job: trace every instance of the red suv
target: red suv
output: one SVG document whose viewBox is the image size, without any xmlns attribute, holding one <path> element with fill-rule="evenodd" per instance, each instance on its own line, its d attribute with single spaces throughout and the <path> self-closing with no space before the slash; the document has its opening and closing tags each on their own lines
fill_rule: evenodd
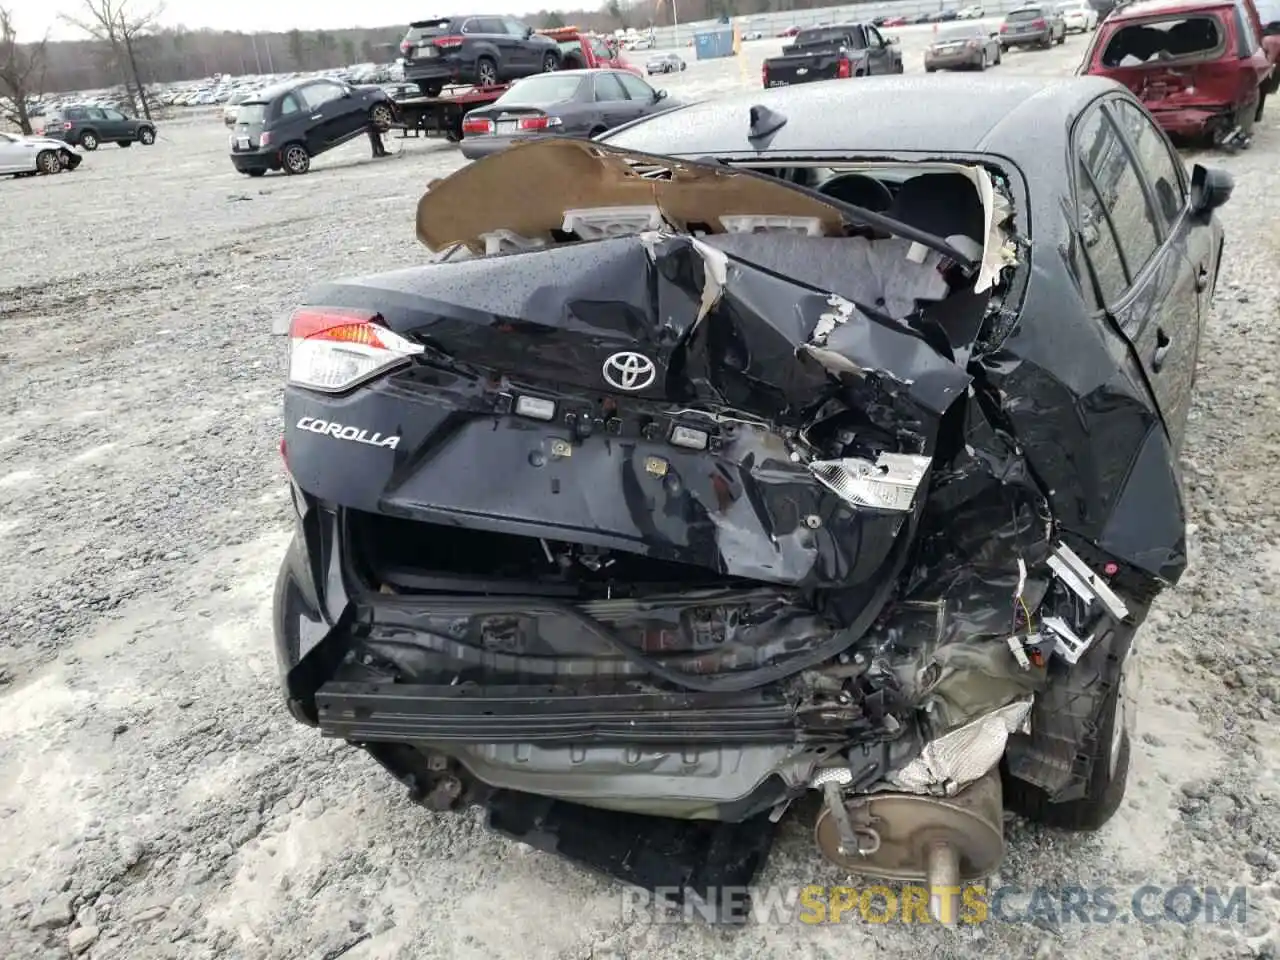
<svg viewBox="0 0 1280 960">
<path fill-rule="evenodd" d="M 1250 0 L 1141 0 L 1113 12 L 1100 26 L 1084 58 L 1080 72 L 1112 78 L 1128 86 L 1169 134 L 1229 148 L 1247 145 L 1254 122 L 1260 118 L 1273 67 L 1264 48 L 1263 30 Z"/>
</svg>

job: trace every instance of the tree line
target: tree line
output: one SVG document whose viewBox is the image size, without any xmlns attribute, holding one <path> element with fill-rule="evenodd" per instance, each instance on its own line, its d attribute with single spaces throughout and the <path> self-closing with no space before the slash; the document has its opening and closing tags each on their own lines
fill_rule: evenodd
<svg viewBox="0 0 1280 960">
<path fill-rule="evenodd" d="M 291 30 L 285 33 L 249 33 L 164 25 L 164 6 L 144 6 L 141 0 L 81 0 L 75 12 L 59 18 L 85 36 L 80 40 L 62 41 L 16 36 L 11 17 L 0 0 L 0 113 L 29 133 L 31 129 L 24 101 L 47 94 L 121 87 L 137 112 L 149 116 L 148 85 L 197 80 L 220 74 L 242 75 L 322 70 L 364 62 L 385 63 L 395 59 L 407 24 L 335 30 Z M 609 32 L 621 28 L 671 25 L 671 0 L 607 0 L 595 9 L 544 10 L 525 18 L 531 25 L 546 28 L 576 25 L 586 30 Z M 679 0 L 679 20 L 689 22 L 778 11 L 817 9 L 848 0 Z"/>
</svg>

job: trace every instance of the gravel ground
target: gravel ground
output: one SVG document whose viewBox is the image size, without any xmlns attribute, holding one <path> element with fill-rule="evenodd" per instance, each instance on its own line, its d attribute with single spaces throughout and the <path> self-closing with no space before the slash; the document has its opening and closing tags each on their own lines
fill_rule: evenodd
<svg viewBox="0 0 1280 960">
<path fill-rule="evenodd" d="M 250 181 L 231 172 L 217 121 L 170 125 L 154 148 L 103 148 L 72 175 L 0 183 L 0 368 L 5 386 L 0 411 L 0 957 L 203 958 L 633 957 L 660 952 L 669 958 L 890 956 L 971 957 L 1275 957 L 1280 951 L 1279 683 L 1271 626 L 1280 616 L 1280 511 L 1273 467 L 1280 455 L 1280 387 L 1275 370 L 1280 279 L 1280 126 L 1273 111 L 1246 154 L 1213 160 L 1236 173 L 1236 196 L 1223 212 L 1230 244 L 1200 372 L 1184 467 L 1193 517 L 1192 568 L 1178 591 L 1164 596 L 1142 636 L 1141 717 L 1128 798 L 1116 819 L 1097 835 L 1079 839 L 1010 823 L 1010 853 L 996 886 L 1110 885 L 1123 905 L 1139 885 L 1250 886 L 1245 923 L 1087 923 L 1040 908 L 1035 923 L 992 924 L 949 931 L 908 926 L 759 924 L 737 932 L 655 923 L 647 912 L 624 910 L 621 888 L 484 831 L 477 815 L 433 815 L 408 804 L 400 787 L 361 753 L 293 724 L 277 698 L 269 626 L 270 586 L 287 537 L 286 492 L 276 452 L 282 347 L 267 331 L 308 284 L 326 277 L 419 263 L 411 210 L 424 185 L 464 162 L 443 142 L 392 141 L 398 157 L 372 162 L 362 141 L 318 159 L 311 176 Z M 761 882 L 789 885 L 843 881 L 812 849 L 809 823 L 793 816 Z M 665 84 L 675 96 L 758 85 L 759 63 L 778 43 L 750 43 L 745 62 L 695 63 Z M 1068 75 L 1084 45 L 1079 37 L 1050 52 L 1011 54 L 999 71 Z M 916 73 L 926 29 L 897 29 Z"/>
</svg>

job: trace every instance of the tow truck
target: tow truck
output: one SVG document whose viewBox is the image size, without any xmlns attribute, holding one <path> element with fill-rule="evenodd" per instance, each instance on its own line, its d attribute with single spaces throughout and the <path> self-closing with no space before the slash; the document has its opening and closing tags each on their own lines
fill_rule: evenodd
<svg viewBox="0 0 1280 960">
<path fill-rule="evenodd" d="M 443 136 L 450 142 L 459 142 L 463 137 L 463 118 L 469 111 L 490 105 L 511 87 L 511 82 L 484 87 L 469 85 L 449 85 L 436 97 L 410 97 L 396 102 L 397 120 L 393 127 L 399 129 L 401 137 L 414 136 Z M 642 69 L 623 60 L 617 46 L 598 34 L 582 31 L 577 25 L 536 31 L 557 41 L 562 52 L 561 69 L 607 68 L 624 70 L 642 76 Z"/>
</svg>

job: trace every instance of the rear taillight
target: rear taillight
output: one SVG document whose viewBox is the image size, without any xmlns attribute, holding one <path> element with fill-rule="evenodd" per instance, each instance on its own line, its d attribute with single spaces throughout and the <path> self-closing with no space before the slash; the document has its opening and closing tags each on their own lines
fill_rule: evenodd
<svg viewBox="0 0 1280 960">
<path fill-rule="evenodd" d="M 1031 22 L 1031 26 L 1038 29 L 1043 29 L 1048 25 L 1044 19 L 1038 19 Z"/>
<path fill-rule="evenodd" d="M 461 36 L 445 36 L 433 39 L 433 45 L 442 50 L 459 48 L 463 45 L 465 38 Z"/>
<path fill-rule="evenodd" d="M 73 129 L 73 122 L 64 122 L 63 127 L 64 131 L 69 131 Z"/>
<path fill-rule="evenodd" d="M 486 118 L 467 118 L 463 120 L 462 128 L 463 134 L 489 134 L 492 130 L 492 121 Z"/>
<path fill-rule="evenodd" d="M 848 78 L 851 76 L 852 68 L 851 62 L 845 57 L 841 57 L 837 62 L 837 78 Z"/>
<path fill-rule="evenodd" d="M 767 63 L 762 65 L 761 71 L 762 83 L 763 87 L 768 87 L 769 81 L 769 72 Z"/>
<path fill-rule="evenodd" d="M 303 307 L 293 313 L 290 323 L 291 344 L 288 382 L 295 385 L 327 392 L 343 391 L 405 362 L 425 349 L 375 322 L 381 318 L 378 314 L 365 311 L 323 307 Z"/>
<path fill-rule="evenodd" d="M 1006 33 L 1008 30 L 1008 24 L 1002 24 L 999 29 L 1000 34 Z"/>
<path fill-rule="evenodd" d="M 543 130 L 556 127 L 561 125 L 561 119 L 556 117 L 536 116 L 538 117 L 527 117 L 519 119 L 517 127 L 521 130 Z"/>
<path fill-rule="evenodd" d="M 265 131 L 260 134 L 259 143 L 261 147 L 269 146 L 272 142 L 272 136 L 269 131 Z"/>
<path fill-rule="evenodd" d="M 406 40 L 400 44 L 400 50 L 403 56 L 408 57 L 414 48 L 413 44 Z"/>
</svg>

